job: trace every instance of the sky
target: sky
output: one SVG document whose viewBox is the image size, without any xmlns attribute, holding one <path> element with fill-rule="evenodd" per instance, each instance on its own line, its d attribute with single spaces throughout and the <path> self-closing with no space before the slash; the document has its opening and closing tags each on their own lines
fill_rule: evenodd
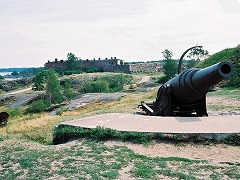
<svg viewBox="0 0 240 180">
<path fill-rule="evenodd" d="M 56 58 L 65 60 L 70 52 L 82 59 L 105 58 L 115 57 L 128 61 L 146 61 L 163 59 L 162 53 L 166 48 L 173 52 L 173 58 L 179 59 L 182 53 L 190 47 L 197 45 L 201 45 L 212 54 L 224 49 L 234 47 L 240 44 L 240 0 L 0 0 L 0 68 L 15 67 L 43 67 L 48 60 L 52 61 Z"/>
</svg>

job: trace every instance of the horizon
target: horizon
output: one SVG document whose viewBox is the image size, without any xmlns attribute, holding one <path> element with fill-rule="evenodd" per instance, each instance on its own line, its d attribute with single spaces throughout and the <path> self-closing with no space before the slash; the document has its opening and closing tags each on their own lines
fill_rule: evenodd
<svg viewBox="0 0 240 180">
<path fill-rule="evenodd" d="M 71 0 L 67 1 L 61 0 L 43 1 L 3 0 L 0 7 L 0 20 L 1 24 L 0 31 L 1 43 L 0 41 L 1 50 L 0 55 L 1 59 L 0 68 L 29 67 L 43 67 L 48 60 L 52 61 L 56 58 L 61 59 L 67 59 L 67 54 L 71 52 L 82 59 L 87 59 L 113 57 L 117 57 L 128 62 L 146 61 L 158 59 L 163 59 L 161 52 L 167 49 L 173 52 L 173 59 L 179 59 L 182 53 L 188 48 L 198 44 L 208 51 L 211 55 L 224 49 L 236 47 L 240 42 L 240 0 L 171 0 L 173 1 L 161 0 L 157 1 L 151 0 L 117 0 L 113 1 L 109 0 L 101 1 L 100 0 L 78 1 Z"/>
</svg>

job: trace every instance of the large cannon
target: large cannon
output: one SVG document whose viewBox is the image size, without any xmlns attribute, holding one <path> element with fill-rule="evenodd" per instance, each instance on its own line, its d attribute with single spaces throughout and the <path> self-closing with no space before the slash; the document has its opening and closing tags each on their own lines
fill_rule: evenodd
<svg viewBox="0 0 240 180">
<path fill-rule="evenodd" d="M 230 77 L 233 73 L 234 69 L 232 64 L 228 62 L 222 62 L 211 66 L 204 69 L 193 69 L 187 70 L 181 73 L 161 86 L 158 91 L 156 99 L 153 103 L 146 103 L 142 102 L 140 106 L 148 115 L 167 116 L 197 116 L 199 117 L 204 116 L 208 116 L 206 106 L 206 95 L 209 91 L 211 87 L 217 84 L 226 78 Z"/>
</svg>

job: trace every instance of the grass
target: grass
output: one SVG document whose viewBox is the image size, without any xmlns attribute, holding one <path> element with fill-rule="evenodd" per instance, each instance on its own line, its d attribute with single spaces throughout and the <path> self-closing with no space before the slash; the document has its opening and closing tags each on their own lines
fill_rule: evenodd
<svg viewBox="0 0 240 180">
<path fill-rule="evenodd" d="M 55 128 L 53 135 L 53 144 L 59 144 L 67 142 L 72 139 L 89 138 L 87 139 L 96 140 L 103 140 L 120 139 L 124 141 L 129 141 L 135 143 L 137 143 L 148 144 L 153 138 L 159 136 L 156 134 L 151 133 L 131 132 L 120 132 L 113 129 L 102 127 L 99 126 L 93 129 L 80 128 L 78 127 L 72 126 L 60 125 L 56 127 Z"/>
<path fill-rule="evenodd" d="M 89 116 L 106 113 L 117 112 L 121 113 L 122 112 L 136 112 L 141 110 L 136 107 L 140 101 L 144 100 L 146 101 L 154 99 L 157 93 L 157 90 L 149 92 L 138 92 L 132 93 L 121 99 L 117 101 L 113 101 L 106 103 L 97 103 L 86 106 L 74 111 L 63 111 L 57 116 L 47 116 L 43 113 L 37 114 L 23 114 L 20 110 L 16 109 L 7 109 L 1 106 L 0 110 L 9 112 L 10 116 L 8 126 L 4 127 L 0 129 L 0 141 L 10 139 L 25 139 L 34 141 L 39 142 L 45 144 L 52 144 L 52 140 L 53 138 L 52 134 L 54 126 L 59 123 L 69 120 Z M 235 90 L 224 89 L 214 92 L 208 93 L 212 96 L 222 96 L 231 98 L 238 99 L 240 95 L 239 90 L 233 89 Z M 216 105 L 214 106 L 209 106 L 210 109 L 214 109 L 218 110 L 223 109 L 227 109 L 227 106 L 220 106 Z M 135 134 L 132 134 L 128 139 L 130 139 Z M 236 110 L 239 110 L 239 107 L 236 107 Z"/>
<path fill-rule="evenodd" d="M 229 111 L 240 111 L 240 106 L 234 106 L 220 105 L 209 105 L 207 106 L 209 110 L 210 109 L 216 111 L 220 111 L 224 109 L 224 110 Z"/>
<path fill-rule="evenodd" d="M 41 114 L 29 115 L 11 117 L 8 121 L 8 125 L 7 126 L 0 129 L 0 136 L 4 139 L 27 139 L 40 142 L 41 143 L 47 144 L 51 144 L 52 139 L 52 135 L 51 134 L 52 128 L 58 121 L 59 120 L 55 117 L 51 117 L 45 116 Z"/>
<path fill-rule="evenodd" d="M 240 101 L 240 89 L 225 88 L 221 88 L 216 91 L 208 93 L 207 96 L 208 97 L 223 97 L 225 99 L 231 99 L 235 101 Z M 215 104 L 209 105 L 207 105 L 208 109 L 211 110 L 216 111 L 220 111 L 224 109 L 226 111 L 240 111 L 240 106 L 236 104 L 237 105 L 233 105 Z"/>
<path fill-rule="evenodd" d="M 9 141 L 4 144 L 6 145 L 1 145 L 0 156 L 1 167 L 0 176 L 1 179 L 80 179 L 118 179 L 122 173 L 120 173 L 125 167 L 130 167 L 126 173 L 130 177 L 138 179 L 161 179 L 159 178 L 169 179 L 238 179 L 240 175 L 240 167 L 238 163 L 233 163 L 223 162 L 218 165 L 213 165 L 207 161 L 203 160 L 195 160 L 178 157 L 150 157 L 134 153 L 132 150 L 123 146 L 107 146 L 102 142 L 91 141 L 83 139 L 77 143 L 63 147 L 59 146 L 55 147 L 52 146 L 48 147 L 41 145 L 34 144 L 24 141 L 20 141 L 17 143 Z"/>
<path fill-rule="evenodd" d="M 118 179 L 123 174 L 122 170 L 127 169 L 125 173 L 129 177 L 137 179 L 240 179 L 240 167 L 239 162 L 224 162 L 214 163 L 203 160 L 196 160 L 179 157 L 154 157 L 146 156 L 135 153 L 129 148 L 122 146 L 116 146 L 110 147 L 105 145 L 103 140 L 120 137 L 124 140 L 132 142 L 144 143 L 149 142 L 149 137 L 155 137 L 136 133 L 116 134 L 115 130 L 99 128 L 92 132 L 81 130 L 78 135 L 81 135 L 81 140 L 74 144 L 52 146 L 53 132 L 53 128 L 61 122 L 73 119 L 105 113 L 116 112 L 133 112 L 140 111 L 137 106 L 141 100 L 147 101 L 155 98 L 157 91 L 155 91 L 140 93 L 135 92 L 119 100 L 106 103 L 96 103 L 86 106 L 74 111 L 64 111 L 56 116 L 47 116 L 43 113 L 35 114 L 24 114 L 18 110 L 10 110 L 11 115 L 8 126 L 0 128 L 0 179 Z M 240 95 L 239 90 L 233 90 L 223 89 L 216 92 L 212 92 L 210 96 L 222 96 L 235 99 L 240 99 Z M 227 142 L 236 145 L 239 141 L 239 134 L 235 137 L 231 137 Z M 5 107 L 0 107 L 1 112 L 7 110 Z M 72 133 L 69 129 L 69 132 L 63 131 L 65 133 Z M 177 141 L 181 137 L 175 137 Z M 226 106 L 220 108 L 226 108 Z"/>
<path fill-rule="evenodd" d="M 227 97 L 233 99 L 240 100 L 240 89 L 230 88 L 220 88 L 222 89 L 217 89 L 216 91 L 208 93 L 207 96 L 222 96 Z"/>
<path fill-rule="evenodd" d="M 204 144 L 219 143 L 218 141 L 210 140 L 204 138 L 201 134 L 197 134 L 193 136 L 185 134 L 176 134 L 172 135 L 155 133 L 131 132 L 125 132 L 117 131 L 113 129 L 99 126 L 93 129 L 83 128 L 73 126 L 65 125 L 59 125 L 55 127 L 53 134 L 53 144 L 61 144 L 75 139 L 79 139 L 86 138 L 90 140 L 103 141 L 112 140 L 116 140 L 127 141 L 132 143 L 136 143 L 148 145 L 156 141 L 169 141 L 177 143 L 180 147 L 184 143 Z M 240 145 L 240 134 L 234 134 L 230 136 L 223 141 L 220 142 L 227 144 L 236 145 Z"/>
<path fill-rule="evenodd" d="M 52 135 L 53 129 L 56 125 L 64 121 L 89 116 L 106 113 L 115 112 L 128 112 L 141 111 L 136 107 L 142 99 L 148 99 L 154 97 L 156 92 L 149 92 L 144 94 L 142 93 L 134 93 L 129 95 L 125 98 L 123 98 L 118 101 L 112 101 L 108 103 L 97 103 L 86 106 L 74 111 L 64 111 L 58 116 L 48 116 L 44 113 L 29 114 L 25 114 L 21 111 L 16 109 L 8 109 L 3 107 L 2 106 L 0 110 L 9 112 L 10 116 L 8 120 L 8 124 L 6 127 L 0 128 L 0 140 L 15 139 L 26 139 L 39 142 L 45 144 L 52 144 L 52 139 L 53 139 Z"/>
</svg>

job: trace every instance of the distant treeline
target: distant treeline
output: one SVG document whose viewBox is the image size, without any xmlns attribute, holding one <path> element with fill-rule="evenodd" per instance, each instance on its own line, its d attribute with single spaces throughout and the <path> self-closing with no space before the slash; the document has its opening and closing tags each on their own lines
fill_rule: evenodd
<svg viewBox="0 0 240 180">
<path fill-rule="evenodd" d="M 164 62 L 164 60 L 153 60 L 151 61 L 146 61 L 148 62 L 143 61 L 129 62 L 124 62 L 124 64 L 135 64 L 148 63 Z M 173 59 L 174 62 L 177 63 L 179 62 L 179 59 Z M 183 60 L 183 63 L 189 63 L 189 60 Z"/>
<path fill-rule="evenodd" d="M 12 75 L 24 75 L 22 76 L 28 75 L 26 76 L 30 75 L 34 75 L 38 73 L 41 69 L 45 69 L 42 67 L 35 68 L 31 67 L 33 68 L 0 68 L 0 72 L 12 72 Z"/>
<path fill-rule="evenodd" d="M 23 72 L 21 71 L 25 70 L 29 68 L 0 68 L 0 72 L 14 72 L 12 71 Z"/>
</svg>

